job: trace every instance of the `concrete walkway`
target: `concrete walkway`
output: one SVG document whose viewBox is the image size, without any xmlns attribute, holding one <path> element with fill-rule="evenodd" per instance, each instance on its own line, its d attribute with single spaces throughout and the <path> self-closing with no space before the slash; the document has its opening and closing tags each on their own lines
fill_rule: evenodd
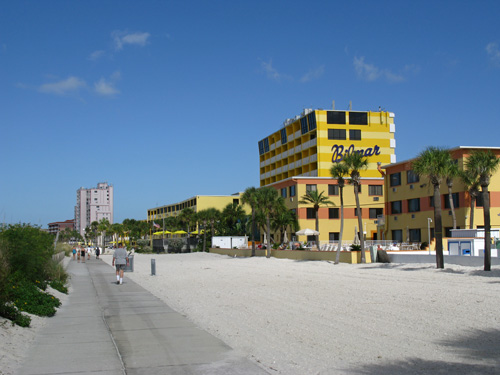
<svg viewBox="0 0 500 375">
<path fill-rule="evenodd" d="M 69 262 L 67 270 L 71 277 L 72 290 L 67 301 L 42 329 L 27 354 L 27 358 L 19 370 L 21 375 L 42 374 L 91 374 L 95 375 L 170 374 L 174 375 L 189 374 L 267 374 L 266 371 L 233 350 L 220 340 L 200 329 L 186 318 L 170 308 L 163 302 L 125 276 L 123 285 L 116 285 L 115 269 L 100 260 L 92 259 L 85 263 Z"/>
</svg>

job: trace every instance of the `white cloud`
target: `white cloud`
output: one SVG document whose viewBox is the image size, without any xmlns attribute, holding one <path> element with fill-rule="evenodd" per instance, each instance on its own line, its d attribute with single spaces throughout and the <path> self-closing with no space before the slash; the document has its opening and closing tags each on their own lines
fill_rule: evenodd
<svg viewBox="0 0 500 375">
<path fill-rule="evenodd" d="M 387 69 L 381 69 L 372 64 L 366 63 L 364 57 L 359 57 L 361 58 L 354 57 L 353 65 L 359 78 L 370 82 L 381 78 L 385 79 L 390 82 L 401 82 L 405 80 L 405 77 L 401 74 L 394 73 Z M 416 71 L 416 68 L 412 66 L 406 66 L 404 70 L 407 71 L 412 70 Z"/>
<path fill-rule="evenodd" d="M 97 50 L 93 52 L 92 52 L 88 58 L 88 60 L 95 61 L 96 61 L 102 57 L 105 53 L 105 51 L 101 50 Z"/>
<path fill-rule="evenodd" d="M 94 83 L 94 88 L 96 93 L 103 96 L 113 96 L 120 93 L 121 92 L 117 89 L 115 87 L 116 82 L 121 78 L 121 74 L 118 70 L 117 72 L 115 72 L 111 75 L 110 79 L 101 78 L 98 82 Z"/>
<path fill-rule="evenodd" d="M 66 79 L 57 82 L 44 84 L 39 87 L 40 92 L 48 93 L 60 95 L 65 95 L 77 91 L 81 88 L 86 87 L 85 81 L 73 76 Z"/>
<path fill-rule="evenodd" d="M 306 73 L 300 80 L 300 82 L 304 82 L 302 83 L 308 82 L 312 80 L 320 78 L 323 74 L 325 69 L 324 65 L 323 65 L 319 67 Z"/>
<path fill-rule="evenodd" d="M 121 50 L 124 45 L 128 44 L 140 46 L 144 46 L 147 44 L 150 34 L 146 32 L 129 33 L 122 31 L 114 31 L 112 34 L 116 50 Z"/>
<path fill-rule="evenodd" d="M 262 67 L 268 78 L 274 80 L 279 81 L 281 77 L 280 73 L 272 66 L 272 59 L 270 59 L 269 62 L 262 61 L 261 64 Z"/>
<path fill-rule="evenodd" d="M 500 50 L 498 44 L 494 42 L 490 42 L 485 48 L 491 60 L 495 65 L 499 65 L 500 67 Z"/>
</svg>

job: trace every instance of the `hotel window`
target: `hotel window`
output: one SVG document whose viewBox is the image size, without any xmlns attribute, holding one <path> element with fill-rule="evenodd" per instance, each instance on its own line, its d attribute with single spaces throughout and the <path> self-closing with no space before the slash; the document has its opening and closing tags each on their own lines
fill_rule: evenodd
<svg viewBox="0 0 500 375">
<path fill-rule="evenodd" d="M 313 112 L 307 115 L 307 117 L 309 125 L 309 130 L 313 130 L 316 129 L 316 118 L 314 110 Z"/>
<path fill-rule="evenodd" d="M 288 197 L 287 196 L 287 190 L 286 188 L 282 188 L 281 191 L 281 196 L 284 198 Z"/>
<path fill-rule="evenodd" d="M 328 139 L 331 140 L 346 140 L 346 130 L 344 129 L 328 129 Z"/>
<path fill-rule="evenodd" d="M 414 183 L 419 182 L 419 177 L 416 173 L 411 170 L 409 171 L 407 171 L 407 183 Z"/>
<path fill-rule="evenodd" d="M 369 190 L 368 192 L 369 196 L 382 196 L 383 194 L 383 186 L 381 185 L 369 185 Z"/>
<path fill-rule="evenodd" d="M 289 195 L 290 197 L 294 197 L 296 194 L 296 187 L 297 186 L 293 185 L 289 187 Z"/>
<path fill-rule="evenodd" d="M 401 173 L 399 172 L 390 175 L 390 186 L 397 186 L 401 185 Z"/>
<path fill-rule="evenodd" d="M 421 229 L 410 229 L 409 232 L 409 242 L 421 242 Z"/>
<path fill-rule="evenodd" d="M 339 195 L 339 186 L 334 184 L 329 184 L 328 187 L 328 195 Z"/>
<path fill-rule="evenodd" d="M 329 242 L 334 242 L 339 241 L 340 236 L 339 232 L 329 232 Z"/>
<path fill-rule="evenodd" d="M 354 208 L 354 216 L 357 217 L 358 217 L 358 209 L 356 208 Z M 362 208 L 360 206 L 359 210 L 362 218 Z"/>
<path fill-rule="evenodd" d="M 352 140 L 361 140 L 361 130 L 355 130 L 351 129 L 350 131 L 349 129 L 349 139 Z"/>
<path fill-rule="evenodd" d="M 377 219 L 377 217 L 383 215 L 383 208 L 370 208 L 369 211 L 369 218 L 372 219 Z"/>
<path fill-rule="evenodd" d="M 452 193 L 453 204 L 454 208 L 458 208 L 459 206 L 459 194 L 457 193 Z M 446 209 L 450 209 L 449 196 L 449 194 L 445 194 L 447 195 L 444 195 L 444 208 Z"/>
<path fill-rule="evenodd" d="M 420 199 L 418 198 L 414 198 L 416 199 L 409 199 L 408 202 L 408 212 L 419 212 L 420 210 Z"/>
<path fill-rule="evenodd" d="M 302 117 L 300 120 L 301 126 L 301 134 L 304 134 L 308 132 L 307 118 L 306 117 Z"/>
<path fill-rule="evenodd" d="M 483 207 L 484 205 L 483 195 L 481 192 L 476 198 L 476 207 Z M 488 195 L 489 197 L 489 193 L 488 191 Z"/>
<path fill-rule="evenodd" d="M 264 143 L 263 141 L 259 141 L 258 143 L 259 149 L 259 153 L 260 155 L 264 154 L 265 150 L 264 152 Z"/>
<path fill-rule="evenodd" d="M 315 219 L 316 217 L 314 208 L 307 208 L 307 219 Z"/>
<path fill-rule="evenodd" d="M 306 193 L 312 191 L 317 191 L 317 185 L 315 184 L 307 184 L 306 187 Z"/>
<path fill-rule="evenodd" d="M 392 240 L 396 242 L 402 242 L 403 240 L 402 234 L 402 230 L 392 230 Z"/>
<path fill-rule="evenodd" d="M 402 213 L 402 201 L 393 201 L 395 202 L 391 202 L 391 214 L 398 214 Z"/>
<path fill-rule="evenodd" d="M 265 152 L 269 152 L 269 140 L 270 139 L 266 138 L 264 140 L 264 150 Z"/>
<path fill-rule="evenodd" d="M 430 207 L 434 207 L 434 196 L 430 196 L 429 199 L 429 205 Z"/>
<path fill-rule="evenodd" d="M 368 125 L 368 120 L 367 113 L 365 112 L 349 112 L 349 124 L 354 125 Z"/>
<path fill-rule="evenodd" d="M 339 208 L 329 208 L 329 219 L 339 219 Z"/>
<path fill-rule="evenodd" d="M 287 137 L 286 128 L 282 128 L 284 129 L 281 129 L 281 143 L 283 144 L 287 143 Z"/>
<path fill-rule="evenodd" d="M 346 124 L 346 113 L 343 111 L 327 111 L 327 124 Z"/>
</svg>

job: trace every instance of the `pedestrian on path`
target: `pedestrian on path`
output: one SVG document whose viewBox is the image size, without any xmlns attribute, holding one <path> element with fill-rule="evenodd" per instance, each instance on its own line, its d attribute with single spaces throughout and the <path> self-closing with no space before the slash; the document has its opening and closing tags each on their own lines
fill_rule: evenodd
<svg viewBox="0 0 500 375">
<path fill-rule="evenodd" d="M 96 257 L 96 259 L 99 259 L 100 252 L 100 248 L 98 247 L 97 246 L 95 251 Z"/>
<path fill-rule="evenodd" d="M 120 243 L 118 246 L 119 246 L 115 251 L 113 255 L 112 265 L 116 267 L 116 283 L 118 284 L 122 284 L 123 282 L 123 277 L 125 266 L 129 266 L 129 260 L 127 251 L 123 248 L 123 244 Z"/>
<path fill-rule="evenodd" d="M 74 246 L 72 250 L 73 256 L 73 260 L 76 260 L 76 251 L 77 253 L 76 248 L 76 246 Z"/>
<path fill-rule="evenodd" d="M 81 257 L 82 263 L 85 263 L 85 255 L 86 257 L 85 251 L 86 253 L 85 248 L 81 248 L 80 251 L 81 249 L 80 253 L 81 251 Z"/>
</svg>

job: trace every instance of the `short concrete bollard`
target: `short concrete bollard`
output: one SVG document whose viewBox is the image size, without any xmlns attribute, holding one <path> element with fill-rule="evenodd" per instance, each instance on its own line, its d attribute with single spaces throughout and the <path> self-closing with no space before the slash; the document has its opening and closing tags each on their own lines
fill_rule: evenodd
<svg viewBox="0 0 500 375">
<path fill-rule="evenodd" d="M 156 275 L 156 264 L 155 259 L 151 259 L 151 274 L 152 276 Z"/>
</svg>

